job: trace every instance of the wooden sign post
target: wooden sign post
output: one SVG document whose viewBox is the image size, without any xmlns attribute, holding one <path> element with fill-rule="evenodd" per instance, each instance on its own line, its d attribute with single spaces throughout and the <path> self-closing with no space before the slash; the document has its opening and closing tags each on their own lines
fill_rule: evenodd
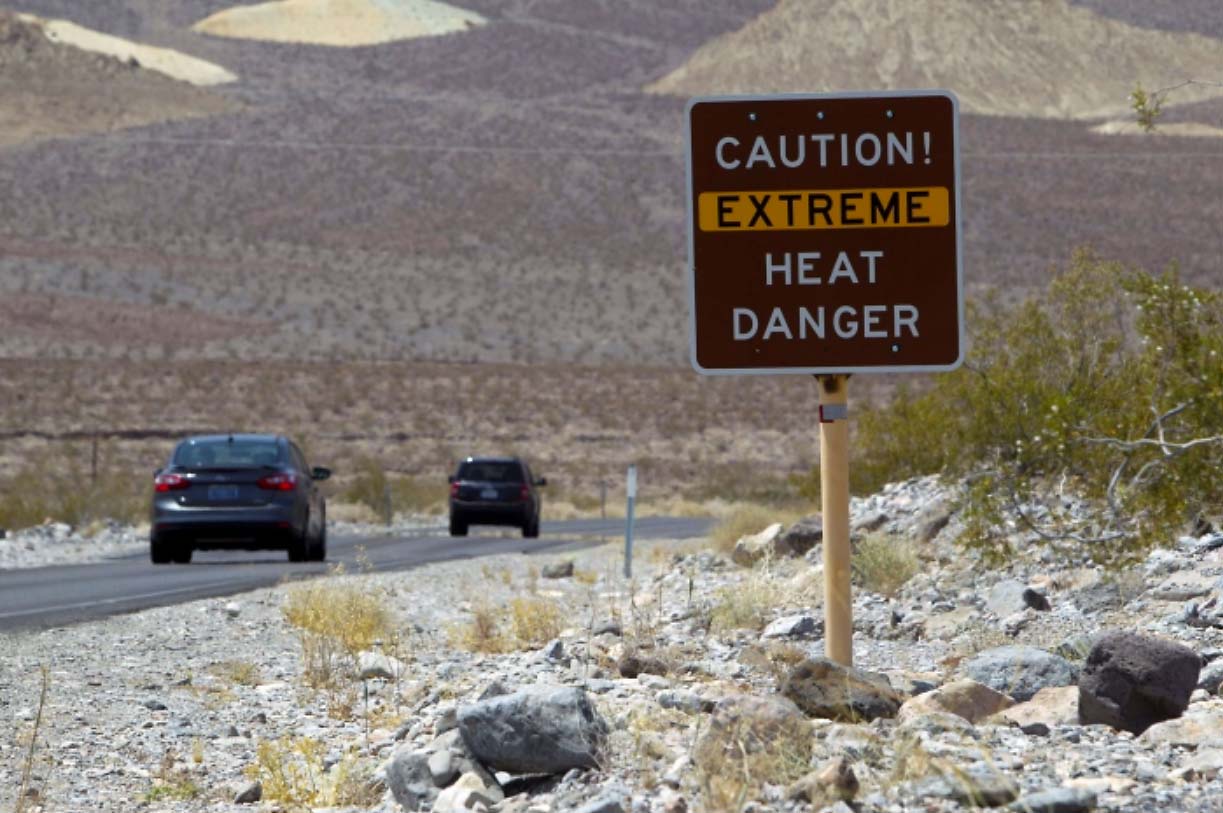
<svg viewBox="0 0 1223 813">
<path fill-rule="evenodd" d="M 826 652 L 835 661 L 852 664 L 852 605 L 850 589 L 848 375 L 872 372 L 927 372 L 953 370 L 961 364 L 964 311 L 960 243 L 961 227 L 957 99 L 949 91 L 929 91 L 695 98 L 688 104 L 688 198 L 691 361 L 700 374 L 813 374 L 819 379 L 822 507 L 824 535 Z"/>
<path fill-rule="evenodd" d="M 847 666 L 852 665 L 852 603 L 850 573 L 851 553 L 849 519 L 849 483 L 848 392 L 848 375 L 819 376 L 820 446 L 820 464 L 823 540 L 825 633 L 825 651 L 828 658 Z"/>
</svg>

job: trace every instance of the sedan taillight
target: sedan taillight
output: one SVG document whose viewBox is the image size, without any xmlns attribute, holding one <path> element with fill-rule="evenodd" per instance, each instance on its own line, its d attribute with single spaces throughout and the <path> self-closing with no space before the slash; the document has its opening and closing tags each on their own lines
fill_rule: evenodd
<svg viewBox="0 0 1223 813">
<path fill-rule="evenodd" d="M 183 490 L 189 488 L 190 483 L 186 477 L 182 475 L 174 473 L 165 473 L 156 476 L 154 482 L 155 491 L 160 493 L 178 490 Z"/>
<path fill-rule="evenodd" d="M 297 483 L 297 479 L 296 475 L 289 473 L 279 473 L 266 476 L 258 480 L 257 484 L 260 489 L 278 491 L 293 491 L 296 487 Z"/>
</svg>

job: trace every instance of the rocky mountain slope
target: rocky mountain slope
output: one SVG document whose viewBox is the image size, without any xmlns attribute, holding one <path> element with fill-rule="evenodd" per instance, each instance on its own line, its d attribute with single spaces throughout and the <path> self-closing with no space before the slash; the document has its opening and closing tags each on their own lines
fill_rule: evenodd
<svg viewBox="0 0 1223 813">
<path fill-rule="evenodd" d="M 963 112 L 999 116 L 1082 119 L 1128 114 L 1128 96 L 1138 82 L 1153 90 L 1215 73 L 1223 56 L 1223 40 L 1191 33 L 1160 31 L 1121 22 L 1062 0 L 1017 3 L 946 0 L 916 4 L 902 0 L 844 0 L 816 5 L 798 0 L 785 0 L 741 29 L 705 44 L 680 68 L 649 86 L 654 91 L 677 95 L 721 93 L 814 92 L 879 89 L 952 88 L 959 97 Z M 1186 103 L 1223 95 L 1223 86 L 1201 85 L 1186 87 L 1178 101 Z"/>
</svg>

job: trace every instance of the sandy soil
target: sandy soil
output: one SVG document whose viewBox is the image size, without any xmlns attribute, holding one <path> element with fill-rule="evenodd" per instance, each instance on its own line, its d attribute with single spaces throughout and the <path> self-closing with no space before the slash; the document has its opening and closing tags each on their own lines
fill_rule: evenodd
<svg viewBox="0 0 1223 813">
<path fill-rule="evenodd" d="M 195 31 L 224 37 L 345 47 L 370 45 L 399 40 L 440 35 L 464 30 L 484 23 L 485 19 L 478 14 L 433 0 L 275 0 L 255 5 L 237 6 L 212 15 L 193 26 Z"/>
<path fill-rule="evenodd" d="M 935 0 L 919 4 L 906 0 L 839 0 L 819 5 L 803 0 L 784 0 L 739 30 L 707 43 L 681 67 L 648 87 L 653 92 L 682 95 L 761 92 L 813 92 L 856 89 L 948 87 L 958 94 L 964 112 L 994 115 L 1081 119 L 1125 115 L 1136 82 L 1149 89 L 1167 87 L 1190 78 L 1214 76 L 1223 57 L 1223 41 L 1195 34 L 1139 28 L 1057 0 L 1018 3 L 1011 0 Z M 1178 105 L 1223 95 L 1222 87 L 1195 84 L 1174 100 Z"/>
</svg>

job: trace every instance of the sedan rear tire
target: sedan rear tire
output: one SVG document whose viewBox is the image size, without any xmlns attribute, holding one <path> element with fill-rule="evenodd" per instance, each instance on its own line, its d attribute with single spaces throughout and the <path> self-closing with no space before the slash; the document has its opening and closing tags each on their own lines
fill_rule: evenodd
<svg viewBox="0 0 1223 813">
<path fill-rule="evenodd" d="M 294 563 L 307 561 L 308 553 L 308 539 L 304 531 L 302 535 L 293 535 L 289 540 L 287 552 L 289 561 Z"/>
<path fill-rule="evenodd" d="M 187 541 L 180 541 L 171 548 L 172 552 L 172 561 L 177 564 L 190 564 L 193 554 L 193 546 L 191 542 Z"/>
<path fill-rule="evenodd" d="M 172 547 L 170 541 L 158 536 L 153 536 L 150 542 L 150 557 L 153 564 L 169 564 L 172 560 Z"/>
<path fill-rule="evenodd" d="M 325 561 L 326 557 L 326 541 L 327 537 L 325 525 L 320 528 L 319 533 L 316 538 L 310 541 L 307 547 L 306 554 L 306 561 Z"/>
</svg>

